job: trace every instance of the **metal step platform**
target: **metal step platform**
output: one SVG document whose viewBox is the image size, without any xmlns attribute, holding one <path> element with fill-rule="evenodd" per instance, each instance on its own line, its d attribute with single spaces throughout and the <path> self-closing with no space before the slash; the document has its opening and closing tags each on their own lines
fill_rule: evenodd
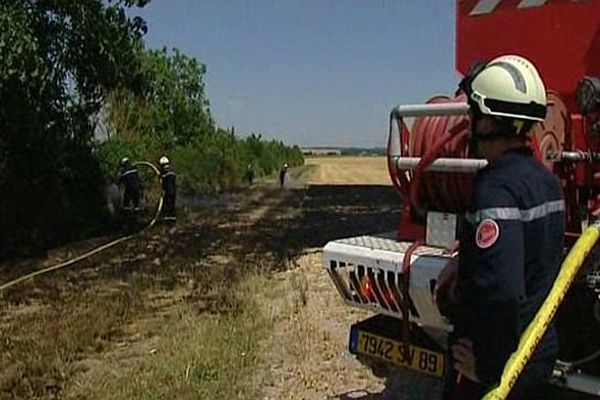
<svg viewBox="0 0 600 400">
<path fill-rule="evenodd" d="M 384 233 L 380 234 L 360 236 L 335 240 L 327 243 L 323 251 L 323 263 L 342 298 L 349 305 L 402 319 L 403 263 L 406 253 L 413 244 L 409 242 L 400 242 L 395 239 L 395 233 Z M 445 249 L 421 245 L 416 248 L 410 258 L 409 290 L 410 320 L 420 326 L 448 332 L 452 331 L 452 326 L 440 313 L 433 299 L 433 291 L 439 274 L 451 258 Z"/>
</svg>

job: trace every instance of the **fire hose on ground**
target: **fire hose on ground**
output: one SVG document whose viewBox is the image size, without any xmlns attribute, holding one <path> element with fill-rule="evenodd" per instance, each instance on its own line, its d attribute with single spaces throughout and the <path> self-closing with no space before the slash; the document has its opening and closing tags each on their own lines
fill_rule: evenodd
<svg viewBox="0 0 600 400">
<path fill-rule="evenodd" d="M 163 204 L 163 197 L 161 193 L 154 216 L 150 223 L 137 232 L 119 238 L 102 245 L 92 250 L 74 258 L 50 267 L 45 268 L 25 275 L 0 285 L 0 292 L 5 290 L 20 283 L 40 275 L 61 269 L 75 264 L 80 261 L 90 257 L 116 245 L 129 240 L 136 236 L 140 233 L 154 226 L 161 212 Z M 151 168 L 156 175 L 160 178 L 160 172 L 152 163 L 144 161 L 133 163 L 134 166 L 143 165 Z"/>
</svg>

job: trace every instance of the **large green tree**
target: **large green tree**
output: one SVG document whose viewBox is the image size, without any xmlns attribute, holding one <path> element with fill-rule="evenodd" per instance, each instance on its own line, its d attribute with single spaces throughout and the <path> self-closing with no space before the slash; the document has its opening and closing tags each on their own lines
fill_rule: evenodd
<svg viewBox="0 0 600 400">
<path fill-rule="evenodd" d="M 205 65 L 175 49 L 170 52 L 163 48 L 162 50 L 142 50 L 138 55 L 144 78 L 148 84 L 142 94 L 121 88 L 112 92 L 107 105 L 107 120 L 110 133 L 126 140 L 136 140 L 142 137 L 153 138 L 163 150 L 170 150 L 176 146 L 185 145 L 198 138 L 214 132 L 214 123 L 210 115 L 209 104 L 203 80 L 206 70 Z"/>
<path fill-rule="evenodd" d="M 69 231 L 82 228 L 91 221 L 101 218 L 104 205 L 102 193 L 103 184 L 100 170 L 92 155 L 90 143 L 93 134 L 94 120 L 109 92 L 119 86 L 143 92 L 144 81 L 136 54 L 139 50 L 141 36 L 147 29 L 142 19 L 127 17 L 124 7 L 144 5 L 147 1 L 57 0 L 3 0 L 0 4 L 0 229 L 0 258 L 17 253 L 26 253 L 29 249 L 43 246 L 66 237 Z"/>
<path fill-rule="evenodd" d="M 212 137 L 216 131 L 211 114 L 203 80 L 206 72 L 206 66 L 195 59 L 182 54 L 178 49 L 168 50 L 164 48 L 160 50 L 151 50 L 141 49 L 136 53 L 145 85 L 137 92 L 126 87 L 119 87 L 112 91 L 108 97 L 102 115 L 105 131 L 110 140 L 97 144 L 98 154 L 101 159 L 104 172 L 107 176 L 114 174 L 120 158 L 126 156 L 136 159 L 155 160 L 162 154 L 173 154 L 176 150 L 196 143 L 203 138 Z M 194 177 L 204 176 L 202 172 L 194 171 Z M 201 164 L 193 167 L 200 170 L 207 165 Z"/>
</svg>

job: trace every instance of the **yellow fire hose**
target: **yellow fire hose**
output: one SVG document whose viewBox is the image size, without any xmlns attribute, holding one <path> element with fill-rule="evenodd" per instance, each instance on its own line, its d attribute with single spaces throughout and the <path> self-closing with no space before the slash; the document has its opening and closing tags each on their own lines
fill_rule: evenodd
<svg viewBox="0 0 600 400">
<path fill-rule="evenodd" d="M 150 223 L 138 232 L 133 234 L 127 235 L 105 244 L 75 258 L 47 268 L 30 273 L 8 282 L 0 285 L 0 292 L 1 292 L 8 288 L 39 275 L 45 274 L 74 264 L 93 255 L 101 252 L 120 243 L 127 241 L 143 231 L 153 226 L 156 222 L 162 209 L 163 203 L 163 198 L 161 194 L 155 214 Z M 152 164 L 145 161 L 141 161 L 133 163 L 134 166 L 139 165 L 144 165 L 150 167 L 160 178 L 160 171 Z"/>
<path fill-rule="evenodd" d="M 522 335 L 517 349 L 507 361 L 499 384 L 484 396 L 482 400 L 502 400 L 506 399 L 521 373 L 541 340 L 552 320 L 559 306 L 565 297 L 570 286 L 584 261 L 598 240 L 600 233 L 600 222 L 596 222 L 588 227 L 578 239 L 563 262 L 558 275 L 551 290 L 539 310 Z"/>
</svg>

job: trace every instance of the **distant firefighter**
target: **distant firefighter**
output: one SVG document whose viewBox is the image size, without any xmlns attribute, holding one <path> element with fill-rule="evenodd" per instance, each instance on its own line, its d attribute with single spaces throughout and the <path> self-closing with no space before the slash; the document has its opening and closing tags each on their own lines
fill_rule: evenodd
<svg viewBox="0 0 600 400">
<path fill-rule="evenodd" d="M 166 156 L 162 156 L 159 161 L 163 195 L 163 210 L 164 220 L 169 223 L 174 224 L 176 221 L 175 209 L 176 197 L 176 173 L 172 168 L 169 160 Z"/>
<path fill-rule="evenodd" d="M 279 173 L 279 177 L 280 187 L 283 188 L 284 186 L 287 173 L 288 169 L 288 163 L 284 164 Z"/>
<path fill-rule="evenodd" d="M 249 184 L 247 185 L 252 185 L 255 178 L 255 172 L 253 167 L 250 163 L 247 167 L 246 172 L 244 176 L 244 180 Z"/>
<path fill-rule="evenodd" d="M 121 160 L 120 174 L 118 182 L 119 186 L 124 188 L 122 203 L 122 209 L 125 211 L 132 211 L 130 210 L 138 211 L 140 208 L 140 197 L 141 199 L 143 189 L 142 184 L 137 168 L 131 164 L 130 160 L 126 157 Z"/>
</svg>

